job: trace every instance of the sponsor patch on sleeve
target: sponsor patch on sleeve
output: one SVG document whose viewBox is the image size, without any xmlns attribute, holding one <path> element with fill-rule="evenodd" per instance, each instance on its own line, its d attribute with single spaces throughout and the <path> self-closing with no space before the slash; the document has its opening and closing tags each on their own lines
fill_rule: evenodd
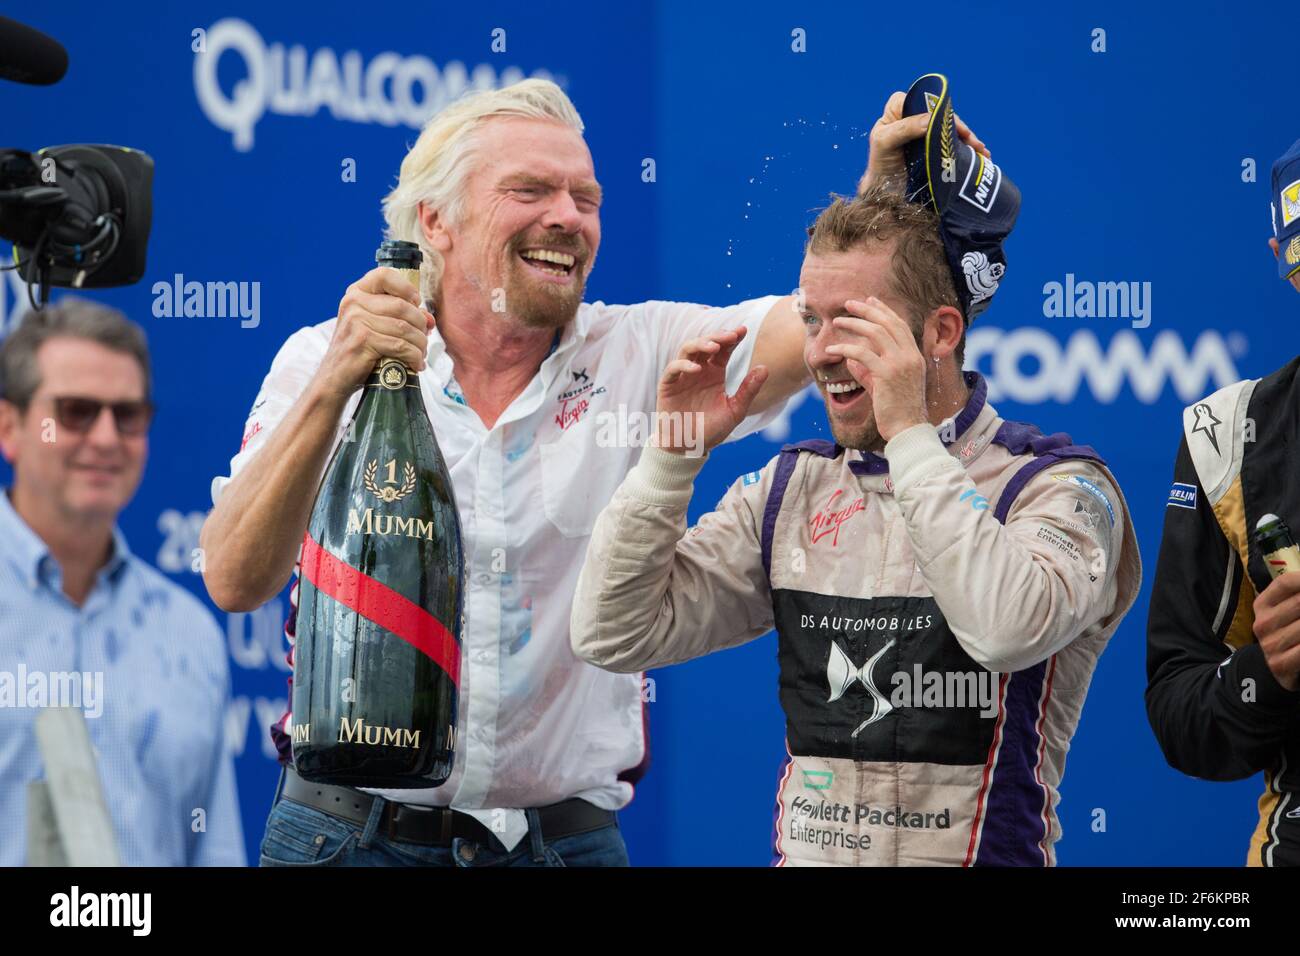
<svg viewBox="0 0 1300 956">
<path fill-rule="evenodd" d="M 746 486 L 758 483 L 761 478 L 761 471 L 753 471 L 742 476 L 742 483 Z"/>
<path fill-rule="evenodd" d="M 1195 510 L 1197 505 L 1197 489 L 1194 484 L 1182 483 L 1173 483 L 1166 507 L 1173 506 Z"/>
<path fill-rule="evenodd" d="M 1082 476 L 1069 474 L 1055 474 L 1051 477 L 1057 480 L 1072 484 L 1082 489 L 1103 506 L 1107 515 L 1110 526 L 1114 526 L 1115 516 L 1114 509 L 1107 495 L 1097 484 Z"/>
</svg>

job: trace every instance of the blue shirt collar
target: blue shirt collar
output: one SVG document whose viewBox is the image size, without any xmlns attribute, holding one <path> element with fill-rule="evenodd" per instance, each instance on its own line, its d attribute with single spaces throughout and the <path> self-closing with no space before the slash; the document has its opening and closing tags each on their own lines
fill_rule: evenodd
<svg viewBox="0 0 1300 956">
<path fill-rule="evenodd" d="M 132 555 L 124 535 L 119 526 L 115 523 L 112 529 L 112 551 L 108 561 L 100 572 L 108 577 L 115 582 L 121 575 L 129 562 Z"/>
<path fill-rule="evenodd" d="M 42 566 L 47 558 L 54 560 L 46 544 L 15 510 L 10 499 L 10 489 L 0 487 L 0 538 L 11 560 L 31 587 L 36 587 L 42 580 L 41 574 Z M 115 523 L 112 529 L 113 550 L 108 560 L 99 573 L 115 583 L 132 556 L 125 537 L 119 526 Z"/>
</svg>

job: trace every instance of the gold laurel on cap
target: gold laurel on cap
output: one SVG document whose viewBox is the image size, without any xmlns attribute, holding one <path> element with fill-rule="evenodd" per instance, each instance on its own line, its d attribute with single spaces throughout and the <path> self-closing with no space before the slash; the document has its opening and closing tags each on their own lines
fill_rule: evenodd
<svg viewBox="0 0 1300 956">
<path fill-rule="evenodd" d="M 941 124 L 941 154 L 942 162 L 949 168 L 953 168 L 954 157 L 953 142 L 952 138 L 954 126 L 953 113 L 950 99 L 945 105 L 944 113 Z"/>
</svg>

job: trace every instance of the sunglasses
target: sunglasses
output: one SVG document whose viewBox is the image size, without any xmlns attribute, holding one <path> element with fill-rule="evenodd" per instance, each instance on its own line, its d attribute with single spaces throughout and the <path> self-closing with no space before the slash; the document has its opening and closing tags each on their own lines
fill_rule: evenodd
<svg viewBox="0 0 1300 956">
<path fill-rule="evenodd" d="M 91 430 L 105 406 L 111 410 L 118 433 L 125 436 L 139 436 L 146 432 L 153 416 L 154 406 L 148 400 L 108 403 L 90 398 L 70 396 L 52 398 L 56 419 L 59 425 L 73 433 L 82 434 Z"/>
</svg>

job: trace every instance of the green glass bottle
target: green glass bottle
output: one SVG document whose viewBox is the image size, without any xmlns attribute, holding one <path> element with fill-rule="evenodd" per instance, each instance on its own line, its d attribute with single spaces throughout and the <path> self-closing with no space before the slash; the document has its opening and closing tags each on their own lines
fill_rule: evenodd
<svg viewBox="0 0 1300 956">
<path fill-rule="evenodd" d="M 1288 526 L 1281 518 L 1271 513 L 1262 516 L 1257 523 L 1255 533 L 1257 545 L 1271 580 L 1283 573 L 1300 572 L 1300 552 Z"/>
<path fill-rule="evenodd" d="M 449 472 L 422 401 L 418 378 L 398 360 L 381 360 L 365 385 L 365 392 L 322 480 L 303 545 L 295 635 L 291 737 L 295 770 L 309 781 L 379 788 L 430 788 L 445 782 L 452 768 L 456 736 L 463 574 L 463 555 L 459 519 Z M 387 241 L 376 254 L 377 262 L 401 270 L 418 285 L 419 248 L 411 243 Z"/>
</svg>

